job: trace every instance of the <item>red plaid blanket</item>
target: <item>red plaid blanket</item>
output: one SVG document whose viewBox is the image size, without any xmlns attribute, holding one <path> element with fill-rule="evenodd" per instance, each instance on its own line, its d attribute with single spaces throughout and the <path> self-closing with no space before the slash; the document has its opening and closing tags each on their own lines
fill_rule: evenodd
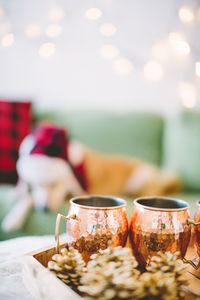
<svg viewBox="0 0 200 300">
<path fill-rule="evenodd" d="M 7 183 L 14 183 L 17 181 L 16 162 L 18 158 L 18 151 L 20 144 L 25 136 L 30 132 L 31 122 L 31 102 L 10 102 L 6 100 L 0 100 L 0 182 Z"/>
</svg>

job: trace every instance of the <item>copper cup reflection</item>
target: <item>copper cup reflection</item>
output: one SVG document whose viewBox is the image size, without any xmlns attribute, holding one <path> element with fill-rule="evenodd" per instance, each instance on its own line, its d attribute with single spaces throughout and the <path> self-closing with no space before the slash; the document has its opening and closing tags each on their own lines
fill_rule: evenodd
<svg viewBox="0 0 200 300">
<path fill-rule="evenodd" d="M 195 216 L 195 224 L 196 222 L 195 231 L 195 243 L 197 251 L 197 253 L 200 259 L 200 201 L 198 201 L 197 204 L 197 210 Z M 200 268 L 200 264 L 199 262 L 199 266 Z"/>
<path fill-rule="evenodd" d="M 83 256 L 86 261 L 88 260 L 91 254 L 95 253 L 100 249 L 106 249 L 109 243 L 113 246 L 125 246 L 128 234 L 128 221 L 126 209 L 126 204 L 125 200 L 116 197 L 98 196 L 84 196 L 80 197 L 77 197 L 70 200 L 70 206 L 67 218 L 58 214 L 56 228 L 57 251 L 59 251 L 59 227 L 61 218 L 67 219 L 66 233 L 67 235 L 67 245 L 75 247 Z"/>
<path fill-rule="evenodd" d="M 196 249 L 197 255 L 198 256 L 190 260 L 188 260 L 185 258 L 184 257 L 184 262 L 187 263 L 189 263 L 193 268 L 197 270 L 200 269 L 200 201 L 198 201 L 197 204 L 197 210 L 195 215 L 195 219 L 194 220 L 190 219 L 188 220 L 188 224 L 190 224 L 194 226 L 194 238 L 195 245 L 194 245 Z"/>
<path fill-rule="evenodd" d="M 194 230 L 195 234 L 195 245 L 197 253 L 197 257 L 198 256 L 195 260 L 195 262 L 193 261 L 192 260 L 191 264 L 195 269 L 199 269 L 200 267 L 200 201 L 198 201 L 197 204 L 197 210 L 195 216 L 195 220 L 194 224 L 195 226 Z"/>
<path fill-rule="evenodd" d="M 171 198 L 161 197 L 146 197 L 142 198 L 139 198 L 134 201 L 134 209 L 130 226 L 130 239 L 133 252 L 141 267 L 145 267 L 151 257 L 160 251 L 163 252 L 169 251 L 173 253 L 179 251 L 182 258 L 184 257 L 190 240 L 191 232 L 191 225 L 187 222 L 190 217 L 188 205 L 185 201 Z"/>
</svg>

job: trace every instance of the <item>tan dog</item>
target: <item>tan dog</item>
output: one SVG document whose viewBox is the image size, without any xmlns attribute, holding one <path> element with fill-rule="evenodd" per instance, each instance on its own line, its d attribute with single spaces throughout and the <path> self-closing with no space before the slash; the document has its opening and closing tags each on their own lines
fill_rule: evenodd
<svg viewBox="0 0 200 300">
<path fill-rule="evenodd" d="M 34 132 L 25 138 L 20 148 L 20 156 L 17 164 L 17 168 L 20 180 L 16 189 L 16 200 L 11 211 L 5 217 L 2 223 L 2 228 L 7 231 L 19 230 L 25 222 L 31 209 L 46 209 L 50 211 L 58 211 L 64 200 L 67 194 L 71 193 L 75 196 L 86 194 L 98 194 L 124 196 L 128 194 L 132 196 L 165 195 L 180 190 L 180 182 L 177 176 L 161 170 L 149 164 L 135 159 L 114 155 L 102 154 L 88 148 L 80 143 L 68 140 L 64 129 L 49 124 L 38 127 L 37 136 Z"/>
<path fill-rule="evenodd" d="M 133 196 L 163 195 L 179 191 L 181 186 L 179 178 L 174 174 L 170 172 L 160 170 L 159 168 L 139 160 L 116 155 L 103 154 L 92 150 L 76 142 L 71 142 L 68 152 L 69 154 L 69 160 L 73 166 L 82 161 L 84 165 L 87 182 L 87 193 L 92 194 L 122 195 L 129 194 Z"/>
</svg>

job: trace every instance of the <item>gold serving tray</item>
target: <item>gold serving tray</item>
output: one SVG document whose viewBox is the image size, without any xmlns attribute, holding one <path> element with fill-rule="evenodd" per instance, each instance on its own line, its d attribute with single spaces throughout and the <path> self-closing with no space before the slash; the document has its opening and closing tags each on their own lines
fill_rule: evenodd
<svg viewBox="0 0 200 300">
<path fill-rule="evenodd" d="M 56 253 L 56 248 L 53 246 L 49 246 L 51 247 L 41 249 L 40 251 L 33 252 L 28 254 L 24 256 L 23 271 L 23 280 L 24 284 L 29 291 L 35 299 L 40 300 L 56 300 L 54 299 L 63 300 L 69 299 L 72 300 L 79 300 L 84 299 L 76 293 L 69 287 L 60 280 L 52 273 L 46 268 L 49 260 L 51 259 L 52 255 Z M 189 281 L 189 285 L 185 293 L 185 299 L 189 300 L 200 299 L 200 270 L 196 271 L 191 267 L 189 265 L 187 271 L 185 274 Z M 188 248 L 188 257 L 191 257 L 193 253 L 193 247 Z M 62 244 L 61 247 L 65 247 L 65 244 Z"/>
</svg>

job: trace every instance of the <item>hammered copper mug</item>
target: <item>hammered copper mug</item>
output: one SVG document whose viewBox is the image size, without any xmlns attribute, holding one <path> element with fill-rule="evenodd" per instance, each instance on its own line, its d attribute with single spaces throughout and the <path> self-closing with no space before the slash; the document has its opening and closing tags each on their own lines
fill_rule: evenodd
<svg viewBox="0 0 200 300">
<path fill-rule="evenodd" d="M 195 216 L 194 221 L 192 220 L 188 220 L 188 223 L 194 226 L 194 239 L 197 255 L 198 257 L 191 260 L 184 259 L 185 262 L 191 264 L 193 268 L 198 269 L 200 268 L 200 201 L 198 201 L 197 204 L 197 208 Z"/>
<path fill-rule="evenodd" d="M 186 251 L 190 241 L 191 231 L 191 226 L 188 222 L 190 217 L 188 204 L 184 201 L 172 198 L 160 197 L 142 197 L 144 198 L 139 198 L 134 201 L 134 209 L 130 226 L 130 240 L 133 252 L 141 267 L 145 267 L 152 256 L 156 255 L 159 251 L 164 252 L 169 251 L 173 253 L 179 251 L 182 258 L 184 258 Z"/>
<path fill-rule="evenodd" d="M 199 257 L 199 260 L 198 267 L 200 267 L 200 201 L 198 201 L 197 204 L 197 209 L 195 217 L 195 242 L 197 250 L 197 253 Z"/>
<path fill-rule="evenodd" d="M 126 201 L 117 197 L 99 196 L 83 196 L 70 199 L 70 205 L 68 215 L 64 216 L 60 214 L 57 215 L 55 236 L 57 245 L 57 251 L 59 254 L 59 228 L 61 219 L 65 219 L 67 221 L 66 228 L 66 236 L 67 246 L 72 246 L 79 250 L 79 251 L 87 262 L 91 254 L 95 253 L 100 249 L 106 249 L 110 243 L 113 246 L 125 246 L 128 234 L 128 221 L 126 209 Z"/>
</svg>

